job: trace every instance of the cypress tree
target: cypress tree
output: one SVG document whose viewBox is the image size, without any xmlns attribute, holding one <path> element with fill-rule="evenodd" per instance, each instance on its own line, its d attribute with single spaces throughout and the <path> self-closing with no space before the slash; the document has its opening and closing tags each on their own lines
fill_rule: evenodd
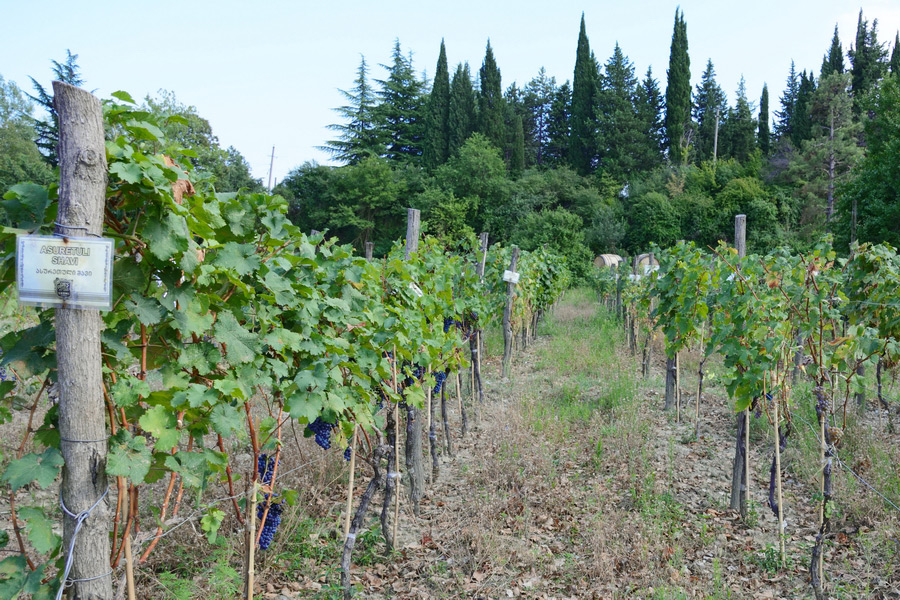
<svg viewBox="0 0 900 600">
<path fill-rule="evenodd" d="M 514 134 L 510 157 L 510 172 L 515 176 L 521 175 L 525 168 L 525 138 L 523 124 L 523 119 L 521 115 L 516 115 L 513 121 L 513 128 Z"/>
<path fill-rule="evenodd" d="M 838 27 L 836 23 L 832 42 L 829 51 L 824 57 L 820 75 L 820 78 L 824 78 L 829 75 L 835 73 L 841 74 L 845 70 L 842 47 L 838 33 Z"/>
<path fill-rule="evenodd" d="M 721 129 L 728 111 L 726 95 L 715 80 L 715 72 L 713 62 L 709 59 L 699 84 L 696 89 L 694 109 L 694 119 L 697 124 L 697 133 L 695 137 L 695 145 L 698 162 L 713 159 L 714 155 L 715 138 L 717 131 Z"/>
<path fill-rule="evenodd" d="M 597 75 L 596 61 L 592 57 L 586 32 L 584 14 L 582 14 L 576 54 L 576 58 L 572 90 L 569 145 L 569 161 L 574 170 L 583 175 L 590 173 L 594 159 L 593 144 L 595 132 L 594 98 Z"/>
<path fill-rule="evenodd" d="M 338 133 L 338 139 L 328 141 L 322 148 L 330 153 L 335 160 L 351 164 L 356 164 L 368 156 L 381 154 L 383 148 L 380 144 L 373 120 L 373 111 L 375 104 L 374 92 L 368 81 L 368 68 L 364 55 L 361 59 L 353 89 L 349 91 L 339 90 L 347 101 L 348 105 L 333 109 L 346 120 L 346 124 L 332 124 L 327 127 Z"/>
<path fill-rule="evenodd" d="M 501 150 L 505 147 L 504 102 L 501 84 L 501 74 L 495 60 L 491 46 L 488 40 L 484 62 L 479 72 L 480 78 L 480 92 L 478 96 L 478 131 L 484 135 L 491 143 Z"/>
<path fill-rule="evenodd" d="M 665 127 L 666 135 L 666 144 L 670 161 L 674 164 L 684 164 L 687 160 L 692 127 L 691 118 L 691 98 L 690 65 L 686 27 L 682 11 L 676 9 L 674 27 L 670 52 L 669 67 L 667 73 Z"/>
<path fill-rule="evenodd" d="M 450 80 L 444 41 L 442 40 L 432 88 L 426 107 L 426 119 L 423 146 L 423 164 L 427 170 L 432 170 L 445 162 L 449 157 L 449 122 L 450 100 Z"/>
<path fill-rule="evenodd" d="M 468 63 L 459 63 L 451 83 L 448 117 L 448 156 L 453 156 L 475 130 L 475 95 Z"/>
<path fill-rule="evenodd" d="M 764 84 L 760 100 L 760 107 L 758 120 L 757 141 L 758 146 L 764 156 L 768 156 L 771 149 L 771 137 L 769 121 L 769 94 L 767 84 Z"/>
</svg>

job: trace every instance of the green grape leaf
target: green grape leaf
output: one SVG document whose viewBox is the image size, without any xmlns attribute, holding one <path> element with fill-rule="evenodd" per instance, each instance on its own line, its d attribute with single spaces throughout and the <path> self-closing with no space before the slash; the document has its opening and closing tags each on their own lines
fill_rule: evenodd
<svg viewBox="0 0 900 600">
<path fill-rule="evenodd" d="M 153 407 L 148 410 L 140 417 L 139 422 L 140 426 L 146 431 L 157 438 L 154 448 L 160 451 L 165 451 L 170 450 L 177 445 L 180 438 L 180 433 L 177 429 L 176 417 L 171 410 L 163 406 L 159 405 Z"/>
<path fill-rule="evenodd" d="M 240 276 L 245 276 L 257 270 L 261 264 L 259 256 L 256 253 L 256 246 L 248 243 L 244 244 L 233 242 L 228 242 L 221 248 L 217 249 L 213 264 L 226 270 L 230 270 L 236 273 Z"/>
<path fill-rule="evenodd" d="M 26 522 L 26 529 L 28 538 L 35 550 L 42 554 L 46 554 L 50 553 L 56 549 L 61 541 L 60 535 L 53 533 L 51 520 L 47 517 L 42 509 L 35 507 L 24 507 L 19 509 L 19 514 Z"/>
<path fill-rule="evenodd" d="M 147 476 L 153 459 L 151 451 L 147 446 L 147 440 L 142 436 L 133 437 L 127 430 L 121 429 L 111 440 L 110 450 L 107 460 L 107 471 L 110 475 L 127 477 L 135 484 L 141 484 Z"/>
<path fill-rule="evenodd" d="M 160 322 L 165 313 L 165 310 L 156 299 L 147 297 L 134 293 L 125 302 L 125 307 L 144 325 L 154 325 Z"/>
<path fill-rule="evenodd" d="M 110 393 L 116 405 L 120 407 L 127 407 L 134 404 L 143 398 L 147 398 L 150 394 L 150 389 L 149 384 L 145 381 L 133 376 L 121 376 L 110 389 Z"/>
<path fill-rule="evenodd" d="M 143 170 L 139 164 L 132 162 L 120 161 L 116 161 L 109 166 L 109 171 L 111 175 L 115 175 L 121 180 L 131 184 L 135 184 L 139 183 L 143 180 L 144 176 Z"/>
<path fill-rule="evenodd" d="M 185 252 L 188 248 L 189 233 L 184 218 L 173 213 L 169 213 L 165 218 L 148 222 L 143 231 L 144 237 L 149 244 L 150 250 L 153 255 L 162 260 L 167 260 L 178 252 Z"/>
<path fill-rule="evenodd" d="M 225 513 L 218 509 L 213 508 L 206 512 L 206 513 L 201 519 L 201 529 L 206 535 L 209 543 L 215 543 L 219 529 L 225 517 Z"/>
<path fill-rule="evenodd" d="M 219 315 L 215 328 L 215 336 L 219 342 L 226 344 L 226 357 L 233 363 L 243 363 L 252 361 L 258 350 L 258 336 L 241 326 L 230 311 L 223 311 Z"/>
<path fill-rule="evenodd" d="M 54 448 L 46 448 L 42 454 L 29 453 L 17 460 L 11 461 L 0 478 L 9 484 L 13 492 L 35 480 L 42 489 L 47 487 L 54 482 L 64 461 L 59 451 Z"/>
<path fill-rule="evenodd" d="M 243 421 L 241 413 L 229 404 L 222 403 L 214 407 L 209 416 L 210 422 L 216 432 L 224 437 L 230 436 L 233 431 L 239 430 L 242 425 Z"/>
</svg>

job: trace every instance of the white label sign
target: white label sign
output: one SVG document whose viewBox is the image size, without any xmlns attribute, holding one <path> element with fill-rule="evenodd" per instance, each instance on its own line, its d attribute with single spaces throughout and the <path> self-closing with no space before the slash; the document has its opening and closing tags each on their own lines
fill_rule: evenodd
<svg viewBox="0 0 900 600">
<path fill-rule="evenodd" d="M 502 278 L 505 282 L 514 284 L 518 284 L 520 277 L 520 273 L 516 272 L 505 270 Z"/>
<path fill-rule="evenodd" d="M 114 241 L 110 238 L 41 236 L 24 235 L 17 237 L 17 284 L 20 303 L 28 305 L 57 306 L 67 308 L 110 310 L 112 302 L 112 272 L 114 248 Z"/>
</svg>

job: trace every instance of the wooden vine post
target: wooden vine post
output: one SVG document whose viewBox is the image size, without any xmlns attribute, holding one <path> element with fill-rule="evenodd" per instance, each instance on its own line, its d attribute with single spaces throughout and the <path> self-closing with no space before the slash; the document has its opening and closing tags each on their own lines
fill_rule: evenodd
<svg viewBox="0 0 900 600">
<path fill-rule="evenodd" d="M 61 452 L 64 459 L 60 497 L 63 508 L 63 549 L 72 566 L 67 579 L 72 585 L 71 597 L 98 600 L 113 599 L 112 573 L 109 562 L 110 551 L 109 530 L 110 511 L 106 470 L 108 439 L 102 381 L 100 336 L 102 321 L 98 310 L 85 310 L 63 307 L 56 310 L 56 338 L 59 397 L 58 422 Z M 56 236 L 100 236 L 103 228 L 107 174 L 103 120 L 100 101 L 86 90 L 54 80 L 54 104 L 59 116 L 60 185 Z M 86 512 L 79 529 L 75 525 Z"/>
<path fill-rule="evenodd" d="M 512 319 L 512 313 L 515 285 L 513 282 L 507 282 L 507 297 L 503 317 L 504 351 L 502 362 L 502 377 L 507 378 L 510 374 L 512 349 L 513 342 Z M 519 250 L 518 246 L 513 246 L 510 265 L 508 270 L 512 273 L 516 272 Z"/>
<path fill-rule="evenodd" d="M 472 359 L 472 365 L 471 369 L 472 377 L 472 394 L 473 402 L 478 401 L 483 403 L 483 388 L 481 374 L 481 357 L 484 351 L 483 336 L 483 331 L 480 327 L 475 330 L 473 337 L 470 340 L 470 351 Z M 480 250 L 479 261 L 477 267 L 477 272 L 479 283 L 483 282 L 487 255 L 489 236 L 487 232 L 480 233 Z"/>
<path fill-rule="evenodd" d="M 747 510 L 747 496 L 749 488 L 749 440 L 750 418 L 750 408 L 749 406 L 737 416 L 737 429 L 732 479 L 732 486 L 730 504 L 731 509 L 739 510 L 742 518 L 746 520 Z M 740 258 L 746 257 L 746 215 L 735 216 L 735 247 Z"/>
<path fill-rule="evenodd" d="M 372 242 L 365 242 L 365 259 L 371 262 L 373 259 L 373 255 L 374 243 Z"/>
<path fill-rule="evenodd" d="M 410 499 L 413 506 L 414 514 L 419 515 L 419 502 L 423 495 L 425 485 L 423 459 L 423 430 L 421 420 L 421 410 L 407 405 L 406 444 L 405 449 Z M 409 207 L 408 214 L 405 254 L 405 260 L 409 260 L 412 254 L 418 251 L 420 228 L 420 211 Z"/>
</svg>

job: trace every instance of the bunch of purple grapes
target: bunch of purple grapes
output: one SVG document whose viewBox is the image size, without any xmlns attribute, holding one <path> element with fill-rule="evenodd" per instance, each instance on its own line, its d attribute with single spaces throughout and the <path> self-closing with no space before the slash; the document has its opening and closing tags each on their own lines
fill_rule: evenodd
<svg viewBox="0 0 900 600">
<path fill-rule="evenodd" d="M 336 424 L 326 422 L 321 419 L 321 417 L 317 417 L 314 422 L 308 424 L 306 428 L 314 434 L 316 443 L 325 450 L 330 449 L 331 443 L 330 439 L 332 431 L 336 426 Z"/>
<path fill-rule="evenodd" d="M 437 395 L 440 393 L 442 386 L 445 381 L 447 377 L 447 371 L 438 371 L 434 374 L 435 376 L 436 384 L 432 391 L 432 395 Z"/>
<path fill-rule="evenodd" d="M 259 546 L 263 551 L 269 548 L 274 538 L 274 536 L 280 524 L 283 510 L 283 503 L 273 503 L 270 506 L 264 522 L 261 527 L 261 533 L 259 539 Z M 262 519 L 265 512 L 265 508 L 266 502 L 259 502 L 257 509 L 257 518 Z M 266 493 L 266 501 L 270 495 Z"/>
<path fill-rule="evenodd" d="M 275 457 L 269 457 L 265 454 L 260 454 L 258 457 L 258 473 L 262 481 L 266 485 L 271 485 L 275 467 Z"/>
<path fill-rule="evenodd" d="M 349 462 L 351 459 L 352 448 L 348 445 L 345 450 L 344 453 L 344 460 Z"/>
</svg>

